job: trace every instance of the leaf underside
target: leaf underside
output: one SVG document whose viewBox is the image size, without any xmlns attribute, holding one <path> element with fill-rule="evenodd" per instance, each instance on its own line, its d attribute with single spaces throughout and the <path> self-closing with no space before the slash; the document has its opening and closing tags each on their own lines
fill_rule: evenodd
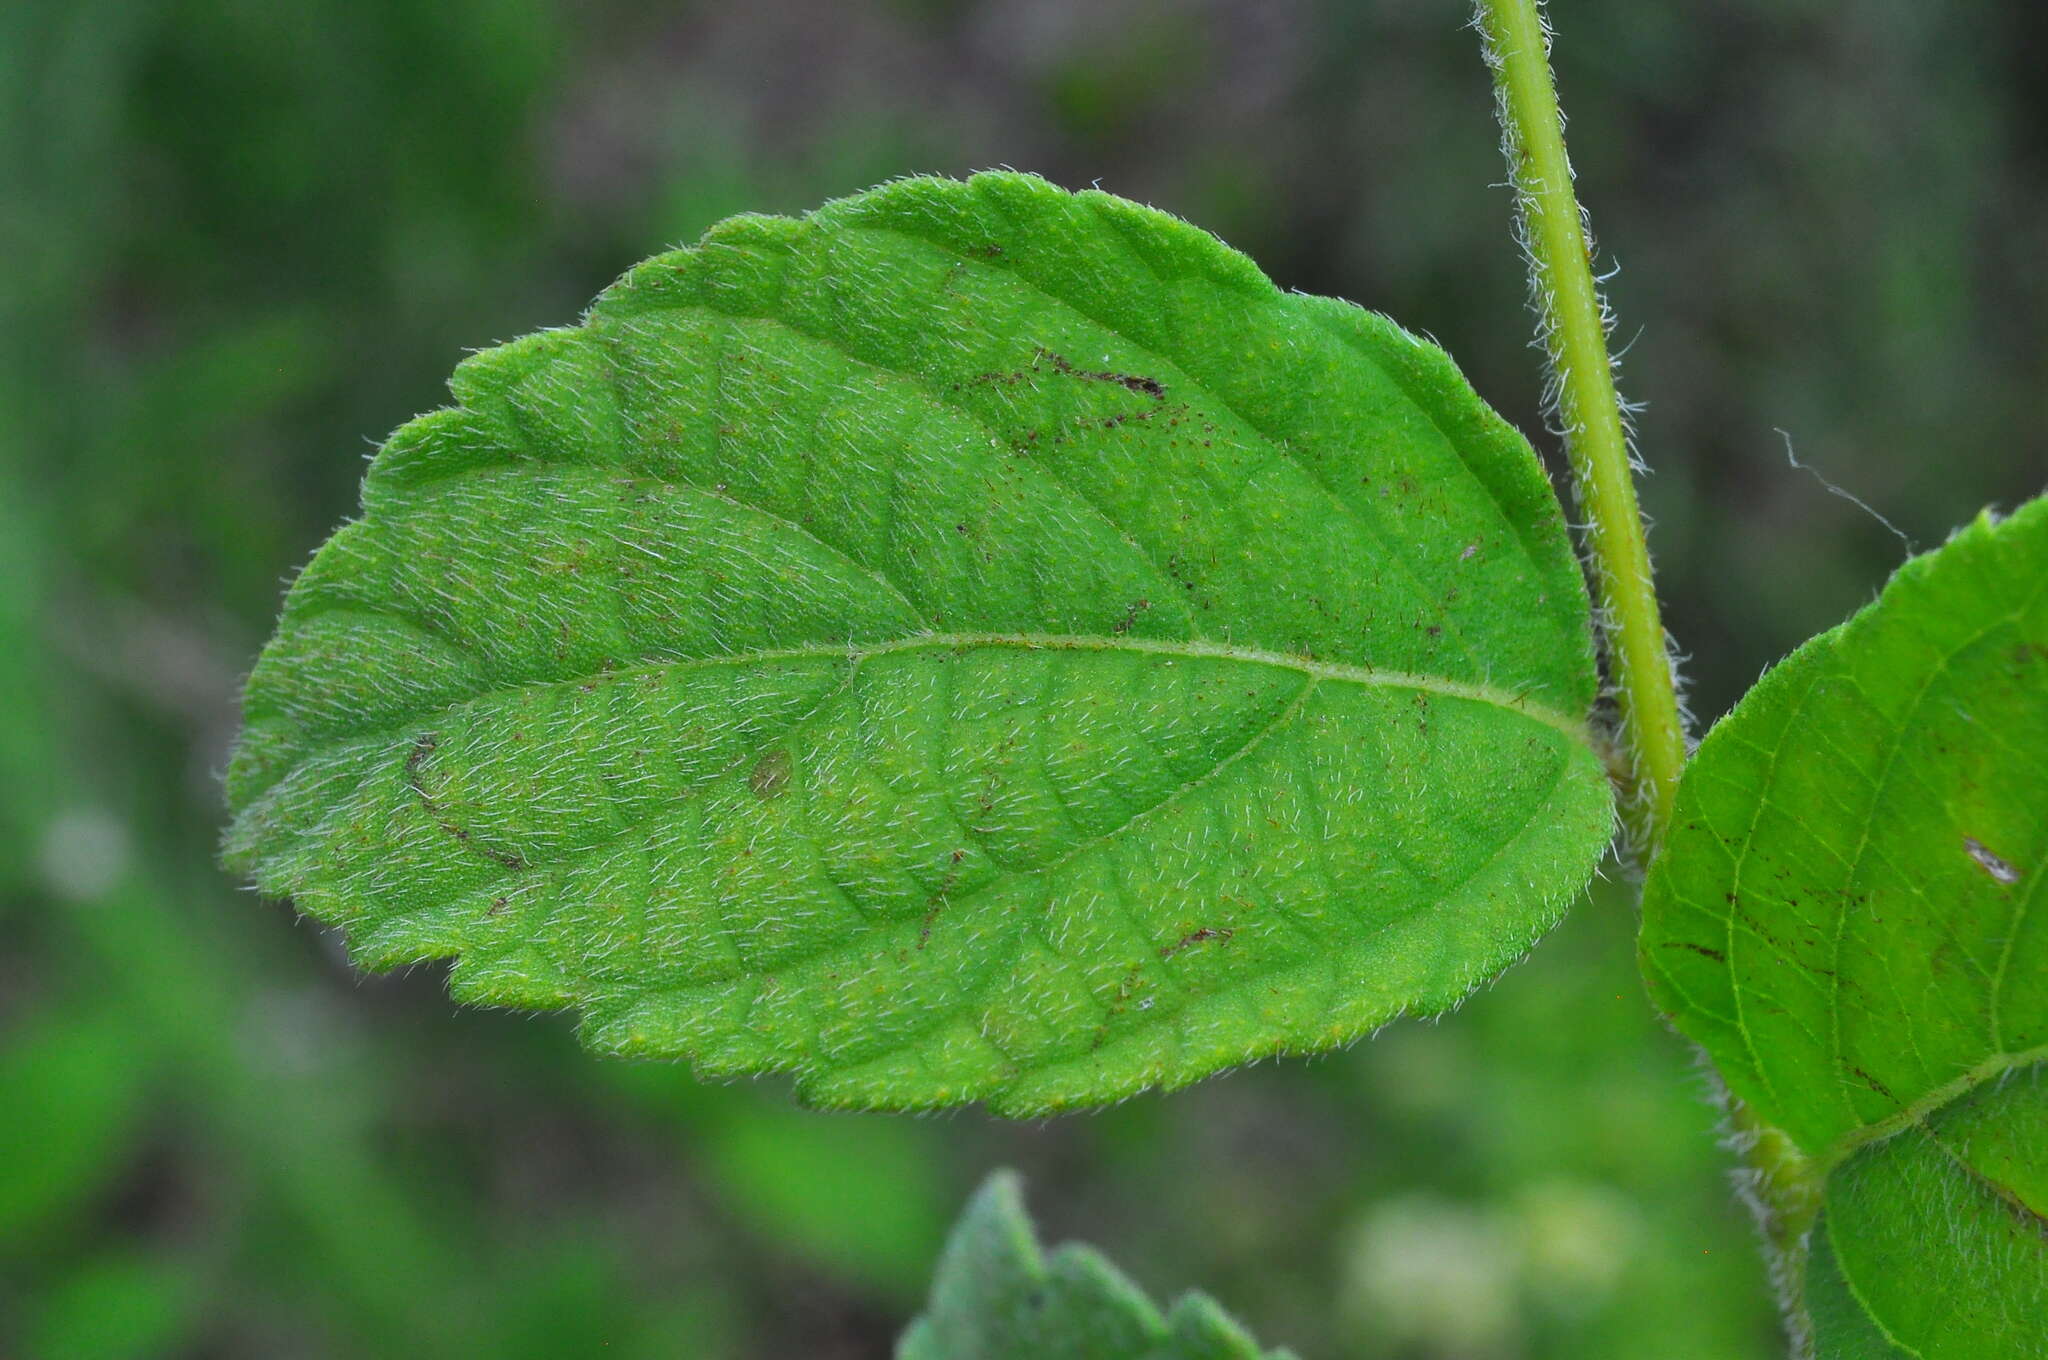
<svg viewBox="0 0 2048 1360">
<path fill-rule="evenodd" d="M 985 1181 L 955 1226 L 936 1273 L 926 1313 L 915 1321 L 899 1343 L 896 1360 L 1292 1360 L 1290 1351 L 1263 1352 L 1209 1297 L 1195 1292 L 1179 1297 L 1163 1315 L 1113 1264 L 1089 1246 L 1065 1243 L 1047 1257 L 1040 1249 L 1014 1173 L 998 1172 Z"/>
<path fill-rule="evenodd" d="M 1646 885 L 1640 959 L 1654 996 L 1684 1032 L 1706 1048 L 1735 1095 L 1799 1146 L 1823 1184 L 1821 1219 L 1813 1234 L 1808 1300 L 1821 1355 L 2021 1356 L 2048 1336 L 2048 996 L 2048 796 L 2048 502 L 2033 501 L 2003 522 L 1982 518 L 1941 549 L 1906 564 L 1871 608 L 1778 665 L 1704 741 L 1681 785 L 1671 836 Z"/>
<path fill-rule="evenodd" d="M 1856 1337 L 1873 1353 L 1977 1360 L 2039 1356 L 2048 1342 L 2048 1071 L 2037 1065 L 1962 1096 L 1896 1135 L 1862 1149 L 1832 1174 L 1815 1240 L 1825 1239 L 1829 1290 L 1847 1298 L 1814 1307 L 1816 1340 L 1830 1360 Z"/>
<path fill-rule="evenodd" d="M 1441 350 L 1352 305 L 1279 292 L 1246 259 L 1181 221 L 1100 193 L 1068 194 L 1027 175 L 899 181 L 798 218 L 738 217 L 626 274 L 574 328 L 541 333 L 466 360 L 450 384 L 459 403 L 401 427 L 369 468 L 362 511 L 304 570 L 250 682 L 230 782 L 229 862 L 347 936 L 366 967 L 455 956 L 455 994 L 485 1004 L 581 1008 L 585 1041 L 602 1052 L 689 1057 L 707 1074 L 789 1071 L 812 1102 L 903 1109 L 978 1100 L 1016 1115 L 1106 1101 L 1262 1056 L 1341 1045 L 1403 1012 L 1437 1012 L 1524 952 L 1586 881 L 1609 836 L 1610 793 L 1584 722 L 1595 694 L 1586 598 L 1553 495 L 1527 444 L 1477 400 Z"/>
</svg>

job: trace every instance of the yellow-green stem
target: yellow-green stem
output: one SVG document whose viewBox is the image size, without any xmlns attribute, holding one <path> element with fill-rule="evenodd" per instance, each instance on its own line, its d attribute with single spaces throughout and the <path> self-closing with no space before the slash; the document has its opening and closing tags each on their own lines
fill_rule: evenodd
<svg viewBox="0 0 2048 1360">
<path fill-rule="evenodd" d="M 1751 1172 L 1750 1191 L 1783 1307 L 1792 1318 L 1804 1314 L 1803 1280 L 1808 1252 L 1808 1238 L 1821 1210 L 1822 1175 L 1786 1133 L 1760 1120 L 1749 1106 L 1731 1093 L 1727 1097 L 1727 1124 Z"/>
<path fill-rule="evenodd" d="M 1633 481 L 1633 464 L 1607 343 L 1606 313 L 1594 277 L 1583 215 L 1574 192 L 1540 0 L 1475 0 L 1487 59 L 1495 75 L 1498 109 L 1562 428 L 1599 598 L 1606 660 L 1619 707 L 1630 830 L 1646 862 L 1666 833 L 1686 754 L 1685 735 Z M 1821 1177 L 1801 1149 L 1730 1094 L 1727 1124 L 1742 1146 L 1776 1279 L 1796 1337 L 1803 1335 L 1803 1278 L 1808 1236 L 1818 1216 Z"/>
<path fill-rule="evenodd" d="M 1496 84 L 1499 112 L 1555 393 L 1603 621 L 1603 640 L 1627 758 L 1625 818 L 1645 860 L 1663 837 L 1686 753 L 1685 738 L 1634 484 L 1628 439 L 1607 346 L 1607 327 L 1564 143 L 1562 118 L 1549 65 L 1547 35 L 1538 0 L 1478 0 L 1478 17 Z"/>
</svg>

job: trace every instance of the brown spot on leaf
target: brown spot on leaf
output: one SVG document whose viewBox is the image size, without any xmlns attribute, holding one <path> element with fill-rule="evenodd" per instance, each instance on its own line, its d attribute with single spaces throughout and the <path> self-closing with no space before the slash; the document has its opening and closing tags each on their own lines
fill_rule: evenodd
<svg viewBox="0 0 2048 1360">
<path fill-rule="evenodd" d="M 438 734 L 429 732 L 418 735 L 407 756 L 404 766 L 404 781 L 425 810 L 441 830 L 468 848 L 490 860 L 514 871 L 524 871 L 528 865 L 518 855 L 493 849 L 475 842 L 467 829 L 457 824 L 449 818 L 433 796 L 428 793 L 421 779 L 421 767 L 427 756 L 438 748 Z"/>
<path fill-rule="evenodd" d="M 762 754 L 749 774 L 749 787 L 756 798 L 762 801 L 769 801 L 781 795 L 788 785 L 792 771 L 791 757 L 785 749 L 777 747 Z"/>
<path fill-rule="evenodd" d="M 1034 355 L 1034 367 L 1041 361 L 1050 363 L 1061 375 L 1081 380 L 1112 383 L 1157 400 L 1163 400 L 1166 392 L 1165 386 L 1153 377 L 1103 370 L 1088 370 L 1080 368 L 1058 353 L 1042 347 Z"/>
<path fill-rule="evenodd" d="M 1121 618 L 1112 624 L 1112 633 L 1119 635 L 1127 633 L 1134 625 L 1139 614 L 1151 607 L 1149 600 L 1143 598 L 1130 602 Z"/>
<path fill-rule="evenodd" d="M 1159 957 L 1163 959 L 1169 958 L 1194 945 L 1210 941 L 1228 942 L 1234 935 L 1234 929 L 1226 927 L 1215 928 L 1203 927 L 1187 934 L 1171 945 L 1163 947 L 1159 950 Z"/>
<path fill-rule="evenodd" d="M 1849 1070 L 1860 1079 L 1872 1090 L 1895 1104 L 1902 1104 L 1886 1085 L 1860 1066 L 1852 1065 Z"/>
</svg>

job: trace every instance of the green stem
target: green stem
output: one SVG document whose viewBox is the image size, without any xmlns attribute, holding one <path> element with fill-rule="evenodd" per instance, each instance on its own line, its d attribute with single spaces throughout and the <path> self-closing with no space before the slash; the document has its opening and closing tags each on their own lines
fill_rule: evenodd
<svg viewBox="0 0 2048 1360">
<path fill-rule="evenodd" d="M 1626 764 L 1624 816 L 1645 859 L 1662 839 L 1686 754 L 1685 737 L 1634 484 L 1628 439 L 1607 345 L 1606 316 L 1592 270 L 1584 220 L 1574 192 L 1539 0 L 1478 0 L 1478 16 L 1488 62 L 1494 73 L 1499 113 L 1555 395 L 1598 594 L 1610 679 L 1616 695 Z"/>
<path fill-rule="evenodd" d="M 1751 1187 L 1761 1214 L 1760 1226 L 1774 1260 L 1785 1268 L 1786 1284 L 1795 1284 L 1803 1273 L 1806 1237 L 1818 1217 L 1823 1176 L 1786 1133 L 1760 1120 L 1748 1105 L 1732 1094 L 1727 1095 L 1729 1127 L 1744 1146 L 1744 1157 L 1755 1177 Z"/>
<path fill-rule="evenodd" d="M 1486 58 L 1494 74 L 1499 115 L 1555 396 L 1598 593 L 1607 663 L 1619 708 L 1628 827 L 1645 859 L 1654 853 L 1670 823 L 1677 785 L 1686 757 L 1685 735 L 1635 490 L 1628 435 L 1607 346 L 1607 314 L 1596 285 L 1584 218 L 1574 192 L 1540 0 L 1476 0 Z M 1728 1099 L 1728 1125 L 1741 1141 L 1783 1302 L 1792 1317 L 1801 1317 L 1806 1239 L 1818 1216 L 1821 1176 L 1787 1134 L 1765 1123 L 1731 1093 Z"/>
</svg>

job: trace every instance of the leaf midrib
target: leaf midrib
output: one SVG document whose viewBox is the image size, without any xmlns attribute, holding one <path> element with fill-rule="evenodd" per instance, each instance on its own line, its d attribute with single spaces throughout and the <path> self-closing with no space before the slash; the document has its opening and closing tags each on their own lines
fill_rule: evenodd
<svg viewBox="0 0 2048 1360">
<path fill-rule="evenodd" d="M 1142 342 L 1093 309 L 1015 268 L 1001 267 L 994 272 L 1082 321 L 1106 332 L 1180 373 L 1180 385 L 1193 387 L 1258 437 L 1274 460 L 1294 468 L 1329 501 L 1335 512 L 1386 547 L 1391 547 L 1380 529 L 1334 491 L 1316 467 L 1298 458 L 1288 440 L 1224 399 L 1207 377 L 1182 368 L 1181 358 Z M 1550 688 L 1560 677 L 1546 677 L 1513 694 L 1490 685 L 1440 680 L 1407 672 L 1378 672 L 1372 666 L 1344 667 L 1317 663 L 1301 664 L 1287 654 L 1259 652 L 1218 644 L 1221 650 L 1207 654 L 1253 661 L 1269 660 L 1315 677 L 1386 684 L 1473 699 L 1535 718 L 1581 744 L 1610 766 L 1609 751 L 1582 716 L 1576 720 L 1546 706 L 1528 703 L 1527 695 L 1536 688 Z M 1514 539 L 1539 580 L 1543 554 L 1485 477 L 1480 476 L 1463 441 L 1448 430 L 1430 403 L 1417 395 L 1394 366 L 1387 365 L 1311 311 L 1301 314 L 1393 381 L 1410 407 L 1421 416 L 1454 456 L 1453 460 Z M 729 321 L 749 321 L 776 327 L 830 348 L 853 363 L 908 381 L 915 389 L 996 436 L 983 415 L 946 396 L 928 375 L 880 364 L 853 351 L 842 338 L 804 325 L 785 315 L 732 309 L 703 300 L 657 307 L 658 312 L 697 311 Z M 730 495 L 723 489 L 657 476 L 659 480 L 772 519 L 849 564 L 917 616 L 923 613 L 896 575 L 759 502 Z M 526 686 L 590 681 L 594 676 L 584 674 L 499 686 L 486 682 L 473 693 L 439 705 L 424 708 L 373 729 L 338 728 L 312 738 L 277 775 L 249 795 L 251 802 L 289 774 L 313 749 L 409 726 L 487 694 Z M 1167 576 L 1149 548 L 1093 500 L 1040 466 L 1055 487 L 1107 523 L 1163 581 Z M 854 221 L 840 225 L 848 232 L 882 235 L 914 243 L 971 266 L 988 263 L 967 258 L 946 242 L 896 225 Z M 836 654 L 830 648 L 786 653 L 762 652 L 734 658 L 705 658 L 698 665 Z M 555 462 L 523 422 L 513 419 L 510 426 L 527 453 L 543 464 Z M 438 629 L 384 607 L 364 606 L 370 612 L 397 617 L 466 654 L 470 649 L 450 639 L 440 639 Z M 1015 635 L 1014 646 L 1087 646 L 1090 640 Z M 601 297 L 581 331 L 603 347 L 607 339 L 595 324 L 604 303 Z M 1459 620 L 1447 615 L 1444 621 L 1471 661 L 1476 656 Z M 666 659 L 656 663 L 633 663 L 609 670 L 608 674 L 628 674 L 680 663 Z M 1383 554 L 1419 587 L 1406 556 L 1392 551 Z M 1261 305 L 1285 304 L 1290 298 L 1269 284 Z M 873 655 L 905 647 L 870 645 L 853 655 Z M 1170 279 L 1142 256 L 1137 261 L 1157 278 Z M 317 609 L 295 620 L 302 625 L 325 611 Z M 469 469 L 449 476 L 463 477 L 480 469 Z M 412 486 L 415 491 L 445 477 Z M 1096 639 L 1093 645 L 1108 646 L 1109 639 Z M 1569 686 L 1575 677 L 1562 677 Z"/>
<path fill-rule="evenodd" d="M 1320 661 L 1308 656 L 1195 639 L 1158 639 L 1080 634 L 926 632 L 869 642 L 826 643 L 644 661 L 597 670 L 499 686 L 486 685 L 454 702 L 413 713 L 400 722 L 336 734 L 339 741 L 356 741 L 406 729 L 489 696 L 525 689 L 548 689 L 666 671 L 811 660 L 837 660 L 853 664 L 881 656 L 930 651 L 964 651 L 985 648 L 1011 648 L 1019 650 L 1151 654 L 1179 660 L 1221 660 L 1283 669 L 1317 679 L 1369 687 L 1405 689 L 1486 704 L 1548 726 L 1602 758 L 1604 749 L 1588 722 L 1529 699 L 1527 693 L 1418 673 Z"/>
<path fill-rule="evenodd" d="M 1859 1150 L 1916 1126 L 1932 1130 L 1928 1122 L 1934 1114 L 2009 1072 L 2048 1062 L 2048 1044 L 2015 1053 L 1999 1053 L 1991 1055 L 1952 1080 L 1927 1091 L 1889 1117 L 1860 1126 L 1836 1138 L 1812 1164 L 1814 1180 L 1821 1184 Z"/>
</svg>

